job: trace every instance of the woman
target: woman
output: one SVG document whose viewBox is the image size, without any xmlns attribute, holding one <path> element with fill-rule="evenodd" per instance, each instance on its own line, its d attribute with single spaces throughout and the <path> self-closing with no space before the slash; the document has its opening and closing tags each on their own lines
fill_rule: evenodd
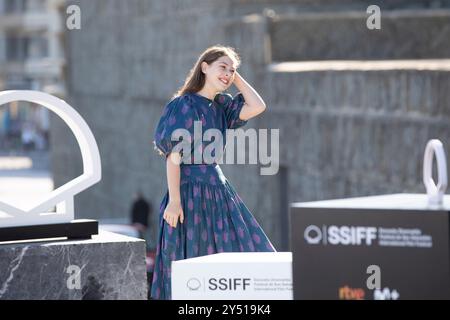
<svg viewBox="0 0 450 320">
<path fill-rule="evenodd" d="M 159 234 L 151 293 L 153 299 L 171 299 L 171 285 L 170 281 L 172 261 L 221 252 L 236 252 L 275 251 L 273 246 L 253 216 L 224 176 L 218 164 L 203 161 L 199 164 L 194 160 L 196 151 L 202 153 L 209 142 L 188 140 L 189 152 L 180 151 L 175 148 L 179 142 L 172 135 L 177 128 L 185 130 L 194 138 L 194 127 L 199 125 L 203 132 L 212 128 L 220 130 L 222 137 L 226 137 L 226 130 L 239 128 L 246 124 L 248 120 L 262 113 L 266 107 L 264 102 L 258 94 L 236 71 L 240 61 L 233 48 L 213 45 L 201 54 L 182 87 L 166 106 L 155 133 L 155 147 L 166 159 L 168 191 L 163 199 L 160 208 Z M 229 94 L 221 93 L 229 88 L 233 83 L 240 92 L 234 98 Z"/>
</svg>

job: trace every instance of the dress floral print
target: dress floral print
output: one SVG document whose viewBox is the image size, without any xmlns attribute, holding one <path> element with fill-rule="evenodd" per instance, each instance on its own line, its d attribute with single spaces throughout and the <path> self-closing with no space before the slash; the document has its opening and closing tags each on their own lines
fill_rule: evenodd
<svg viewBox="0 0 450 320">
<path fill-rule="evenodd" d="M 197 143 L 191 139 L 191 164 L 180 163 L 180 190 L 181 204 L 184 215 L 184 223 L 174 228 L 164 221 L 163 216 L 166 207 L 169 201 L 169 192 L 165 194 L 159 209 L 159 234 L 151 292 L 151 298 L 156 299 L 171 299 L 171 261 L 190 258 L 222 252 L 238 252 L 275 251 L 273 246 L 256 220 L 222 172 L 220 166 L 216 163 L 194 163 L 195 151 L 203 151 L 210 141 L 201 141 Z M 172 133 L 177 129 L 187 129 L 193 138 L 195 121 L 201 121 L 201 127 L 203 132 L 210 128 L 219 129 L 225 141 L 227 129 L 236 129 L 243 126 L 248 122 L 238 118 L 245 101 L 243 95 L 239 93 L 234 98 L 229 94 L 217 94 L 213 101 L 196 93 L 187 93 L 171 100 L 165 107 L 155 132 L 155 146 L 166 158 L 179 141 L 172 141 Z"/>
</svg>

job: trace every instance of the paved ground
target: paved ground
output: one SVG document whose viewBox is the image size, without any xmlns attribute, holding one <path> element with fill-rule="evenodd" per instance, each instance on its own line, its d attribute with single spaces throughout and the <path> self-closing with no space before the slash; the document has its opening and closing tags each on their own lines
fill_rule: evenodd
<svg viewBox="0 0 450 320">
<path fill-rule="evenodd" d="M 39 202 L 39 198 L 53 190 L 53 181 L 49 169 L 49 157 L 47 152 L 13 153 L 0 152 L 0 201 L 10 204 L 22 209 L 26 209 Z"/>
</svg>

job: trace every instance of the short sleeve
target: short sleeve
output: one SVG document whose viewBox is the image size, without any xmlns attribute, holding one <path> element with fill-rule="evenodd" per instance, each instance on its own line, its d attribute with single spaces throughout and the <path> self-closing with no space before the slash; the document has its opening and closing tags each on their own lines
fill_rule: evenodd
<svg viewBox="0 0 450 320">
<path fill-rule="evenodd" d="M 166 105 L 156 128 L 154 136 L 154 145 L 156 150 L 162 155 L 166 157 L 171 153 L 173 148 L 182 141 L 174 140 L 172 136 L 173 132 L 178 129 L 186 129 L 189 133 L 191 139 L 193 136 L 194 122 L 196 118 L 195 112 L 192 107 L 192 99 L 188 95 L 184 95 L 175 98 Z"/>
<path fill-rule="evenodd" d="M 243 95 L 239 93 L 233 98 L 230 94 L 226 94 L 220 94 L 215 97 L 215 101 L 222 107 L 224 108 L 225 115 L 228 129 L 236 129 L 241 127 L 245 125 L 249 120 L 243 120 L 239 118 L 240 113 L 245 102 Z"/>
</svg>

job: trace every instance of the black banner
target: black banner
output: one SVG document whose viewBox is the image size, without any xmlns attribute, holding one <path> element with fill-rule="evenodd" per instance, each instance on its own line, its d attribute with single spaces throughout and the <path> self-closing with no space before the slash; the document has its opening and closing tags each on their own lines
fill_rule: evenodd
<svg viewBox="0 0 450 320">
<path fill-rule="evenodd" d="M 293 265 L 294 299 L 385 300 L 414 299 L 450 299 L 449 236 L 449 213 L 444 211 L 358 209 L 291 207 Z"/>
</svg>

